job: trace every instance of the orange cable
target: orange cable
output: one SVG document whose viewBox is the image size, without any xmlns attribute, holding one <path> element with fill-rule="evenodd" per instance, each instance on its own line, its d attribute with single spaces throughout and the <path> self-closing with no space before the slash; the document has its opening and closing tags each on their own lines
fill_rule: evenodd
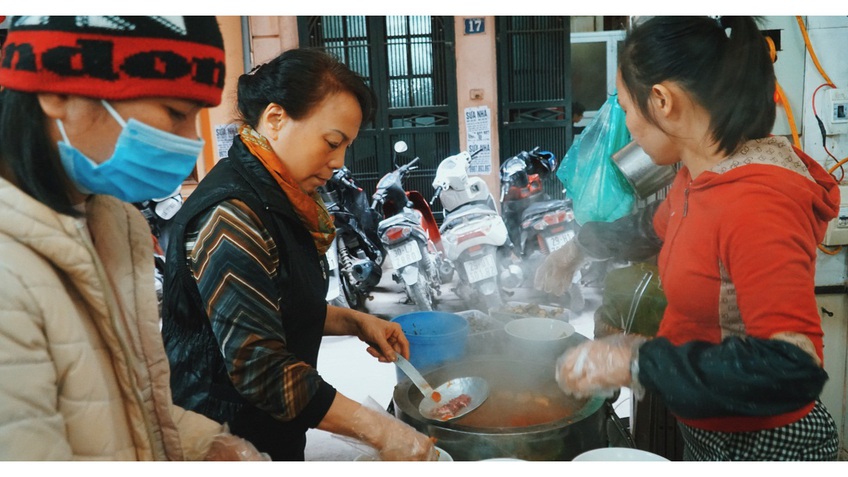
<svg viewBox="0 0 848 477">
<path fill-rule="evenodd" d="M 779 99 L 785 110 L 790 127 L 793 140 L 793 142 L 797 148 L 801 149 L 801 145 L 799 135 L 791 107 L 785 93 L 779 83 L 775 80 L 776 91 Z"/>
<path fill-rule="evenodd" d="M 847 157 L 839 161 L 830 169 L 828 171 L 831 175 L 838 168 L 847 162 L 848 162 L 848 157 Z"/>
<path fill-rule="evenodd" d="M 820 244 L 819 243 L 818 247 L 822 252 L 828 255 L 836 255 L 841 251 L 842 247 L 840 244 L 835 250 L 828 250 L 824 245 Z"/>
<path fill-rule="evenodd" d="M 794 144 L 797 148 L 801 149 L 801 145 L 799 135 L 791 106 L 785 93 L 775 77 L 775 93 L 777 98 L 783 106 L 787 116 Z M 776 48 L 772 38 L 766 36 L 765 38 L 769 47 L 770 57 L 773 63 L 776 61 Z"/>
<path fill-rule="evenodd" d="M 795 16 L 798 26 L 804 38 L 805 45 L 810 54 L 812 60 L 817 69 L 829 86 L 836 88 L 835 84 L 831 80 L 824 70 L 819 61 L 812 46 L 808 33 L 801 16 Z M 837 255 L 842 249 L 841 245 L 832 251 L 826 248 L 822 244 L 818 244 L 819 250 L 828 255 Z M 848 161 L 848 157 L 847 157 L 841 161 L 838 161 L 828 172 L 832 175 L 840 166 Z"/>
<path fill-rule="evenodd" d="M 816 67 L 822 76 L 828 84 L 834 88 L 836 87 L 831 80 L 822 67 L 812 47 L 809 37 L 808 33 L 801 17 L 802 16 L 795 16 L 796 20 L 798 24 L 802 34 L 804 38 L 805 44 Z"/>
</svg>

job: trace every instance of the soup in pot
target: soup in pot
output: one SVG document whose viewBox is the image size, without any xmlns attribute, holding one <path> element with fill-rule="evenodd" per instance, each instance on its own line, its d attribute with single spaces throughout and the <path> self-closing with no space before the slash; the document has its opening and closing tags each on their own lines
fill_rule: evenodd
<svg viewBox="0 0 848 477">
<path fill-rule="evenodd" d="M 492 390 L 488 399 L 476 410 L 454 421 L 459 425 L 480 428 L 526 427 L 540 425 L 566 419 L 583 407 L 586 401 L 570 399 L 555 387 L 538 390 L 510 390 L 504 389 Z"/>
</svg>

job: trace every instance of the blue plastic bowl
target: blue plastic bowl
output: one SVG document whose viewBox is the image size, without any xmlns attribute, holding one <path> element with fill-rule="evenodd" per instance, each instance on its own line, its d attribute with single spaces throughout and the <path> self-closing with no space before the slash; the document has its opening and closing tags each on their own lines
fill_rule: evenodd
<svg viewBox="0 0 848 477">
<path fill-rule="evenodd" d="M 410 344 L 410 361 L 420 372 L 424 373 L 445 363 L 459 359 L 464 356 L 469 332 L 468 322 L 462 316 L 452 313 L 433 311 L 420 311 L 400 315 L 390 320 L 400 325 Z M 405 374 L 398 369 L 397 374 L 399 381 L 407 378 Z"/>
</svg>

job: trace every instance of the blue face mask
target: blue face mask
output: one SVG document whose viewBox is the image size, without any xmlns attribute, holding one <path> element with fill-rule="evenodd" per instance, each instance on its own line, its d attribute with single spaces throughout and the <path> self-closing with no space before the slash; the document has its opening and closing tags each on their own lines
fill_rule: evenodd
<svg viewBox="0 0 848 477">
<path fill-rule="evenodd" d="M 61 120 L 57 121 L 63 140 L 57 143 L 62 163 L 68 175 L 82 193 L 111 195 L 130 203 L 165 197 L 177 190 L 193 169 L 204 144 L 203 140 L 192 140 L 151 127 L 134 119 L 125 122 L 110 104 L 102 100 L 104 106 L 123 128 L 116 143 L 112 157 L 100 164 L 94 162 L 70 144 Z"/>
</svg>

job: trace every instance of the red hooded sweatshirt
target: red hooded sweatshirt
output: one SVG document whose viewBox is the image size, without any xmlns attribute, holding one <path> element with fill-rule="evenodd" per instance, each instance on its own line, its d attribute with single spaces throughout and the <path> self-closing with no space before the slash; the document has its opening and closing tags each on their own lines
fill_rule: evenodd
<svg viewBox="0 0 848 477">
<path fill-rule="evenodd" d="M 782 137 L 770 137 L 748 142 L 736 153 L 692 180 L 687 168 L 681 168 L 666 199 L 654 216 L 654 228 L 664 243 L 658 261 L 662 284 L 668 303 L 658 334 L 677 346 L 696 340 L 719 344 L 725 337 L 746 336 L 767 339 L 779 332 L 803 333 L 813 342 L 818 356 L 822 358 L 822 330 L 814 291 L 817 245 L 822 241 L 828 222 L 838 215 L 840 199 L 838 184 L 821 166 Z M 796 411 L 770 417 L 720 417 L 680 420 L 693 427 L 724 432 L 750 431 L 778 427 L 798 420 L 809 412 L 814 402 Z"/>
</svg>

